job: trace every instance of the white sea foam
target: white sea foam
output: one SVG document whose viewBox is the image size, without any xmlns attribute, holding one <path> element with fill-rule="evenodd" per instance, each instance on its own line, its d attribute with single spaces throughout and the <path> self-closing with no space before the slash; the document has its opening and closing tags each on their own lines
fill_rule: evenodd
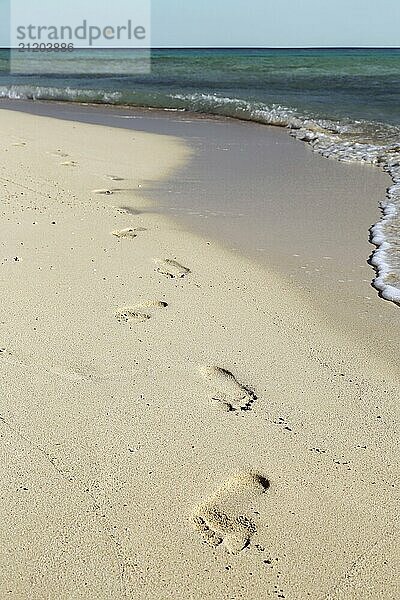
<svg viewBox="0 0 400 600">
<path fill-rule="evenodd" d="M 324 119 L 316 119 L 300 115 L 296 110 L 276 105 L 270 107 L 238 99 L 228 98 L 205 94 L 175 95 L 180 100 L 187 100 L 191 110 L 215 113 L 245 120 L 250 120 L 272 125 L 289 128 L 292 136 L 311 145 L 313 150 L 325 157 L 347 162 L 359 162 L 376 166 L 388 172 L 394 183 L 387 191 L 386 199 L 381 203 L 382 219 L 371 228 L 371 242 L 377 247 L 371 259 L 371 263 L 375 268 L 377 275 L 372 284 L 380 291 L 382 297 L 393 302 L 400 303 L 400 132 L 397 127 L 381 123 L 372 123 L 361 121 L 336 122 Z"/>
<path fill-rule="evenodd" d="M 103 103 L 118 104 L 122 93 L 102 90 L 84 89 L 77 89 L 68 87 L 64 88 L 23 85 L 11 85 L 9 86 L 0 86 L 0 98 L 5 98 L 17 100 L 54 100 L 78 102 L 96 102 Z"/>
<path fill-rule="evenodd" d="M 400 304 L 400 143 L 395 143 L 384 146 L 345 140 L 338 136 L 333 137 L 325 133 L 310 133 L 304 129 L 291 132 L 294 137 L 310 143 L 313 149 L 327 158 L 333 158 L 343 161 L 349 161 L 362 162 L 380 167 L 390 175 L 394 183 L 387 191 L 386 199 L 381 202 L 382 217 L 380 221 L 371 228 L 370 240 L 377 248 L 372 255 L 371 263 L 375 268 L 377 275 L 373 282 L 374 286 L 379 290 L 384 299 Z"/>
</svg>

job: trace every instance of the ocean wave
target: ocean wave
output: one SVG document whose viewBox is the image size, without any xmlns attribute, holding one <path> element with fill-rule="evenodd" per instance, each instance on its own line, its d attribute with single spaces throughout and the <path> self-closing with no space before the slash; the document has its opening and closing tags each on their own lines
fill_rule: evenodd
<svg viewBox="0 0 400 600">
<path fill-rule="evenodd" d="M 78 102 L 88 102 L 110 104 L 120 104 L 121 92 L 105 91 L 90 89 L 81 89 L 66 87 L 67 88 L 23 85 L 11 85 L 9 86 L 0 86 L 0 98 L 4 98 L 18 100 L 52 100 Z"/>
<path fill-rule="evenodd" d="M 381 202 L 382 219 L 371 228 L 371 242 L 377 247 L 371 259 L 377 275 L 373 282 L 383 298 L 400 304 L 400 129 L 396 126 L 378 122 L 342 120 L 338 121 L 316 117 L 315 115 L 302 113 L 295 109 L 276 104 L 268 105 L 259 102 L 213 94 L 201 93 L 173 94 L 128 90 L 120 91 L 20 85 L 0 86 L 0 98 L 38 100 L 51 100 L 135 106 L 158 108 L 166 110 L 187 111 L 233 118 L 287 128 L 293 137 L 310 145 L 314 151 L 325 157 L 348 162 L 353 161 L 377 166 L 387 172 L 393 180 L 393 184 L 387 191 L 387 197 Z"/>
</svg>

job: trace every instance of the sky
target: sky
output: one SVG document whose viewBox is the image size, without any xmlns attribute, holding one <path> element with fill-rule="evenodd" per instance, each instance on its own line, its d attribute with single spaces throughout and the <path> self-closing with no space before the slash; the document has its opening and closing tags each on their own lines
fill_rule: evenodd
<svg viewBox="0 0 400 600">
<path fill-rule="evenodd" d="M 153 47 L 263 47 L 336 47 L 381 46 L 400 47 L 400 0 L 142 0 L 150 2 L 152 14 L 151 41 Z M 61 15 L 63 3 L 67 7 L 71 0 L 56 0 Z M 0 33 L 7 28 L 4 12 L 0 22 Z M 10 0 L 0 0 L 0 9 L 8 4 Z M 97 0 L 80 0 L 80 6 L 84 6 L 85 2 L 92 3 Z M 115 4 L 107 2 L 111 12 Z M 34 0 L 26 0 L 29 6 Z"/>
<path fill-rule="evenodd" d="M 152 46 L 257 46 L 278 47 L 341 46 L 400 46 L 400 0 L 152 0 Z"/>
</svg>

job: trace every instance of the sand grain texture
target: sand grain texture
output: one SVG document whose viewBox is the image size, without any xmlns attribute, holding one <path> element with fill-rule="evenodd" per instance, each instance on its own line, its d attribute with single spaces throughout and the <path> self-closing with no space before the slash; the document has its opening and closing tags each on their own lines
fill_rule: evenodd
<svg viewBox="0 0 400 600">
<path fill-rule="evenodd" d="M 398 518 L 398 365 L 378 355 L 353 334 L 347 335 L 288 280 L 181 228 L 155 211 L 142 189 L 173 174 L 192 154 L 178 138 L 118 130 L 1 110 L 0 119 L 1 254 L 0 353 L 0 545 L 0 598 L 61 599 L 248 599 L 395 600 L 398 596 Z M 110 172 L 121 182 L 117 195 L 97 194 Z M 109 234 L 123 227 L 147 230 L 131 242 Z M 114 315 L 131 311 L 150 316 L 141 322 L 118 323 Z M 238 409 L 226 412 L 213 410 L 213 397 Z M 250 411 L 239 410 L 246 395 L 257 394 Z M 198 372 L 200 365 L 212 366 L 210 382 Z M 24 140 L 24 146 L 10 149 L 15 140 Z M 235 473 L 245 474 L 244 480 L 230 477 Z M 117 205 L 124 206 L 126 223 Z M 201 543 L 213 537 L 218 544 Z"/>
</svg>

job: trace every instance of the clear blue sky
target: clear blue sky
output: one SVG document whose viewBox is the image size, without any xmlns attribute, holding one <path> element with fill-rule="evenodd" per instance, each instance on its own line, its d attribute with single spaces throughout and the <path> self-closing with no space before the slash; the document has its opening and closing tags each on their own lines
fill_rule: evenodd
<svg viewBox="0 0 400 600">
<path fill-rule="evenodd" d="M 301 46 L 400 46 L 400 0 L 152 0 L 152 46 L 159 46 Z"/>
<path fill-rule="evenodd" d="M 288 47 L 321 46 L 387 46 L 400 47 L 400 0 L 150 0 L 152 9 L 152 46 L 247 46 Z M 4 39 L 8 29 L 8 20 L 4 11 L 11 0 L 0 0 L 0 8 L 3 12 L 0 22 L 0 37 Z M 61 14 L 64 1 L 67 5 L 70 0 L 56 0 Z M 82 0 L 82 12 L 86 2 L 92 3 L 96 0 Z"/>
</svg>

